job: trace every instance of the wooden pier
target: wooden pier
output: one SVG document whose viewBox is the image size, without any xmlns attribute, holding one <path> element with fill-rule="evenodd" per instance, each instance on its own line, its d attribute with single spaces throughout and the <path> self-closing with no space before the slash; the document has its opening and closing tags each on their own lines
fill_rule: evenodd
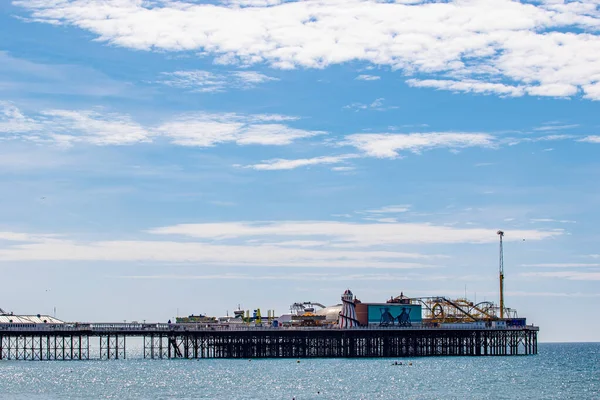
<svg viewBox="0 0 600 400">
<path fill-rule="evenodd" d="M 241 327 L 223 329 L 175 324 L 76 324 L 64 326 L 0 329 L 0 360 L 83 360 L 98 359 L 102 360 L 125 359 L 127 338 L 139 338 L 143 340 L 143 357 L 149 359 L 251 358 L 282 358 L 339 357 L 349 358 L 368 357 L 480 356 L 505 356 L 537 354 L 537 327 L 531 326 L 501 329 L 387 328 L 326 329 L 322 328 L 263 328 Z"/>
</svg>

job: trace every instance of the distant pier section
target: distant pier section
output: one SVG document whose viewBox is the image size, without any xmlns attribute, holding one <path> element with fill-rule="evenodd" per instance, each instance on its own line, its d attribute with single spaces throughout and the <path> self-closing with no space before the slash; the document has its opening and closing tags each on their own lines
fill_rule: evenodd
<svg viewBox="0 0 600 400">
<path fill-rule="evenodd" d="M 143 358 L 150 359 L 255 358 L 370 357 L 481 356 L 537 355 L 537 339 L 538 327 L 526 324 L 525 318 L 519 318 L 514 310 L 506 308 L 500 313 L 499 307 L 490 302 L 473 303 L 465 299 L 450 299 L 443 297 L 408 298 L 402 294 L 381 303 L 365 303 L 357 299 L 349 289 L 342 294 L 340 304 L 326 307 L 319 303 L 305 302 L 294 303 L 290 308 L 290 313 L 277 316 L 269 309 L 267 317 L 262 317 L 259 309 L 251 311 L 237 310 L 233 316 L 217 317 L 195 315 L 179 318 L 173 323 L 69 323 L 44 315 L 16 315 L 0 312 L 0 360 L 108 360 L 128 358 L 127 342 L 134 338 L 143 340 Z"/>
</svg>

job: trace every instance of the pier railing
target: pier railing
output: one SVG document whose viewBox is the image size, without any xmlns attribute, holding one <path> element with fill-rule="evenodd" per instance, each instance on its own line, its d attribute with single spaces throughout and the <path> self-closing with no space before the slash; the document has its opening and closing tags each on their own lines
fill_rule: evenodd
<svg viewBox="0 0 600 400">
<path fill-rule="evenodd" d="M 502 330 L 540 330 L 534 325 L 518 326 L 475 326 L 468 324 L 459 324 L 443 326 L 416 325 L 412 326 L 385 326 L 373 325 L 340 329 L 336 324 L 311 327 L 307 326 L 251 326 L 243 324 L 192 324 L 188 323 L 182 324 L 154 323 L 81 323 L 47 324 L 0 324 L 0 331 L 19 332 L 54 332 L 58 331 L 65 332 L 108 333 L 158 333 L 177 332 L 246 331 L 314 331 L 333 330 L 374 331 L 387 330 L 410 331 L 414 330 L 421 331 L 473 330 L 477 331 Z"/>
</svg>

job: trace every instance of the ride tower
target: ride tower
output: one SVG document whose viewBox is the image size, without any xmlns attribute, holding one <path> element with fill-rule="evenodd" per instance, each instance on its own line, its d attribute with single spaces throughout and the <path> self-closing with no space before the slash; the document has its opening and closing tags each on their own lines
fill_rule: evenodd
<svg viewBox="0 0 600 400">
<path fill-rule="evenodd" d="M 341 297 L 343 305 L 342 309 L 339 316 L 338 322 L 339 328 L 343 329 L 355 327 L 359 326 L 359 322 L 357 319 L 354 300 L 354 295 L 348 288 Z"/>
</svg>

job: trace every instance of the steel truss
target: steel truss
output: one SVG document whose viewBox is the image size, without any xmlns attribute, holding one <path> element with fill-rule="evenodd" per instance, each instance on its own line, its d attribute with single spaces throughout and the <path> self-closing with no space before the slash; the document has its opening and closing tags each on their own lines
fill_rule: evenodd
<svg viewBox="0 0 600 400">
<path fill-rule="evenodd" d="M 100 336 L 100 360 L 107 360 L 126 359 L 126 336 L 124 335 L 115 334 L 113 335 L 108 334 Z"/>
<path fill-rule="evenodd" d="M 520 329 L 459 329 L 455 330 L 433 329 L 407 329 L 287 330 L 193 331 L 176 332 L 169 330 L 153 333 L 143 332 L 87 334 L 43 333 L 0 332 L 0 360 L 86 360 L 90 359 L 113 360 L 126 358 L 126 337 L 143 337 L 143 356 L 147 359 L 165 359 L 180 358 L 187 359 L 210 358 L 286 358 L 325 357 L 404 357 L 427 356 L 500 356 L 537 354 L 537 329 L 524 328 Z M 90 337 L 99 338 L 99 352 L 90 353 Z"/>
<path fill-rule="evenodd" d="M 85 360 L 89 359 L 89 337 L 86 335 L 0 335 L 0 360 L 31 360 L 35 361 L 50 360 Z"/>
</svg>

